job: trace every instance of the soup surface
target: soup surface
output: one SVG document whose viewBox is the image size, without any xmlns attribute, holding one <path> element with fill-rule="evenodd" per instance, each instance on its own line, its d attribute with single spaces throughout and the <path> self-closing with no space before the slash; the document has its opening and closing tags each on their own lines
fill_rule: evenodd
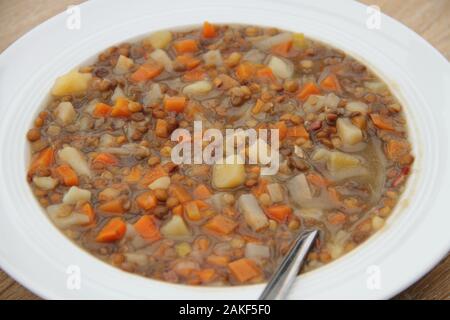
<svg viewBox="0 0 450 320">
<path fill-rule="evenodd" d="M 57 79 L 52 90 L 52 99 L 38 116 L 28 133 L 32 154 L 28 177 L 31 188 L 51 220 L 66 235 L 95 256 L 121 269 L 155 279 L 194 285 L 236 285 L 263 282 L 270 277 L 298 233 L 304 229 L 315 227 L 322 230 L 303 271 L 319 267 L 345 254 L 380 229 L 396 204 L 408 177 L 413 160 L 402 107 L 385 84 L 365 66 L 340 50 L 307 38 L 302 34 L 251 26 L 215 25 L 205 22 L 202 27 L 183 31 L 158 31 L 138 42 L 121 44 L 105 50 L 92 65 L 83 66 Z M 225 134 L 225 129 L 272 129 L 278 134 L 279 168 L 275 175 L 262 175 L 265 165 L 258 163 L 175 163 L 171 153 L 181 140 L 187 146 L 203 135 L 193 134 L 195 121 L 200 121 L 204 129 L 216 128 Z M 265 145 L 258 140 L 244 145 L 237 157 L 246 160 L 254 146 L 260 149 L 276 146 L 271 138 Z M 179 128 L 188 130 L 178 139 L 171 139 L 171 134 Z M 209 141 L 200 141 L 200 149 L 208 147 Z"/>
</svg>

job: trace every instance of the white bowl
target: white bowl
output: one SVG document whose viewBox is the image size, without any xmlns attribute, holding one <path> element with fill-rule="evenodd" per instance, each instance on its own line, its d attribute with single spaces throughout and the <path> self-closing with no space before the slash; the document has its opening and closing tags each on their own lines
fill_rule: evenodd
<svg viewBox="0 0 450 320">
<path fill-rule="evenodd" d="M 71 30 L 65 26 L 70 14 L 62 13 L 35 28 L 12 45 L 0 57 L 0 175 L 2 182 L 0 197 L 0 265 L 8 273 L 28 288 L 44 298 L 69 298 L 219 299 L 256 299 L 264 285 L 215 288 L 176 285 L 148 279 L 121 271 L 101 261 L 74 245 L 51 224 L 33 196 L 26 182 L 28 147 L 25 137 L 28 128 L 45 100 L 56 77 L 75 67 L 111 45 L 140 36 L 155 30 L 185 25 L 199 24 L 205 20 L 220 23 L 240 23 L 273 26 L 288 30 L 298 31 L 342 49 L 367 63 L 389 84 L 406 108 L 416 159 L 407 188 L 385 228 L 349 254 L 326 266 L 298 277 L 290 295 L 292 299 L 343 298 L 378 299 L 391 297 L 416 281 L 436 264 L 450 249 L 448 202 L 450 195 L 450 174 L 448 157 L 450 125 L 450 70 L 448 62 L 422 38 L 389 17 L 381 15 L 381 29 L 369 29 L 365 24 L 369 16 L 366 7 L 355 2 L 318 0 L 312 1 L 167 0 L 163 1 L 102 1 L 86 2 L 80 6 L 81 29 Z M 81 280 L 79 289 L 70 284 L 79 271 Z"/>
</svg>

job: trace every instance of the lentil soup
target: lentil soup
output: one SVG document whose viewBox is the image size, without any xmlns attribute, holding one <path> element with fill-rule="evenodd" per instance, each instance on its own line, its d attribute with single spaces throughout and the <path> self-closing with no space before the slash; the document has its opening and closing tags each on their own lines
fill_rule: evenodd
<svg viewBox="0 0 450 320">
<path fill-rule="evenodd" d="M 414 160 L 402 107 L 385 84 L 365 66 L 342 51 L 296 33 L 269 28 L 237 25 L 215 25 L 205 22 L 202 27 L 181 31 L 158 31 L 137 42 L 120 44 L 101 53 L 93 64 L 80 67 L 56 79 L 51 92 L 52 99 L 36 119 L 27 135 L 33 156 L 28 171 L 28 180 L 35 195 L 51 220 L 66 236 L 97 257 L 121 269 L 155 279 L 193 285 L 237 285 L 264 282 L 270 277 L 298 232 L 313 226 L 322 231 L 302 271 L 307 271 L 324 265 L 350 251 L 382 227 L 402 192 Z M 171 133 L 179 127 L 193 132 L 193 121 L 201 121 L 204 128 L 278 129 L 280 168 L 275 175 L 263 176 L 259 164 L 176 164 L 171 161 L 171 152 L 177 141 L 171 141 Z"/>
</svg>

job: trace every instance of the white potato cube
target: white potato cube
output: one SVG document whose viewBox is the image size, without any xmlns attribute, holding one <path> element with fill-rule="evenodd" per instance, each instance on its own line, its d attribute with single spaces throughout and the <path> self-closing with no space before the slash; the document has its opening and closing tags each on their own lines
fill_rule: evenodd
<svg viewBox="0 0 450 320">
<path fill-rule="evenodd" d="M 244 194 L 239 197 L 238 202 L 239 209 L 244 216 L 246 223 L 255 231 L 261 230 L 269 225 L 268 219 L 259 205 L 257 200 L 254 195 L 250 194 Z"/>
<path fill-rule="evenodd" d="M 72 186 L 66 193 L 63 198 L 63 203 L 66 204 L 75 204 L 79 201 L 89 201 L 91 197 L 91 192 L 88 190 L 82 189 L 75 186 Z"/>
<path fill-rule="evenodd" d="M 287 62 L 277 57 L 273 56 L 272 56 L 270 60 L 268 65 L 276 76 L 280 78 L 285 79 L 292 77 L 292 76 L 294 72 L 293 66 L 291 65 Z"/>
<path fill-rule="evenodd" d="M 216 164 L 213 166 L 212 181 L 213 185 L 217 188 L 224 189 L 230 188 L 234 188 L 244 183 L 246 176 L 245 171 L 245 167 L 243 163 L 238 163 L 237 156 L 232 156 L 231 157 L 226 158 L 223 164 Z"/>
<path fill-rule="evenodd" d="M 50 190 L 54 189 L 57 185 L 58 184 L 58 180 L 51 177 L 39 177 L 35 176 L 34 178 L 33 176 L 33 183 L 39 188 L 43 190 Z"/>
<path fill-rule="evenodd" d="M 57 107 L 55 110 L 55 114 L 57 118 L 58 121 L 63 125 L 68 125 L 74 122 L 75 119 L 77 114 L 71 102 L 61 102 Z"/>
<path fill-rule="evenodd" d="M 58 154 L 60 159 L 68 164 L 80 175 L 90 176 L 91 172 L 87 162 L 84 155 L 78 150 L 75 148 L 68 146 L 67 146 L 60 150 Z"/>
<path fill-rule="evenodd" d="M 132 59 L 127 57 L 123 55 L 120 55 L 114 68 L 113 71 L 115 74 L 120 75 L 127 73 L 133 65 L 134 63 Z"/>
<path fill-rule="evenodd" d="M 52 89 L 52 94 L 55 96 L 62 96 L 74 94 L 80 94 L 86 92 L 90 79 L 91 81 L 92 75 L 89 73 L 81 73 L 75 70 L 74 70 L 62 76 L 57 78 L 54 85 Z"/>
<path fill-rule="evenodd" d="M 351 123 L 350 119 L 346 118 L 339 118 L 336 124 L 337 132 L 342 141 L 345 145 L 353 145 L 362 141 L 363 139 L 363 135 L 361 129 Z"/>
<path fill-rule="evenodd" d="M 177 215 L 175 215 L 163 226 L 162 226 L 160 230 L 163 235 L 168 238 L 173 239 L 178 239 L 190 236 L 191 234 L 190 230 L 189 230 L 184 221 L 183 218 Z"/>
</svg>

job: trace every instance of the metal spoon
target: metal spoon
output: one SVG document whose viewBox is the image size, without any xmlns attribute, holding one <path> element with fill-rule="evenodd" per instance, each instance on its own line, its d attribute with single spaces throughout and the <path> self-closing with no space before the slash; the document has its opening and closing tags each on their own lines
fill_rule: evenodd
<svg viewBox="0 0 450 320">
<path fill-rule="evenodd" d="M 287 295 L 312 245 L 319 232 L 317 229 L 303 231 L 298 235 L 289 251 L 282 261 L 280 265 L 270 279 L 260 297 L 258 298 L 261 300 L 279 300 L 284 299 Z"/>
</svg>

